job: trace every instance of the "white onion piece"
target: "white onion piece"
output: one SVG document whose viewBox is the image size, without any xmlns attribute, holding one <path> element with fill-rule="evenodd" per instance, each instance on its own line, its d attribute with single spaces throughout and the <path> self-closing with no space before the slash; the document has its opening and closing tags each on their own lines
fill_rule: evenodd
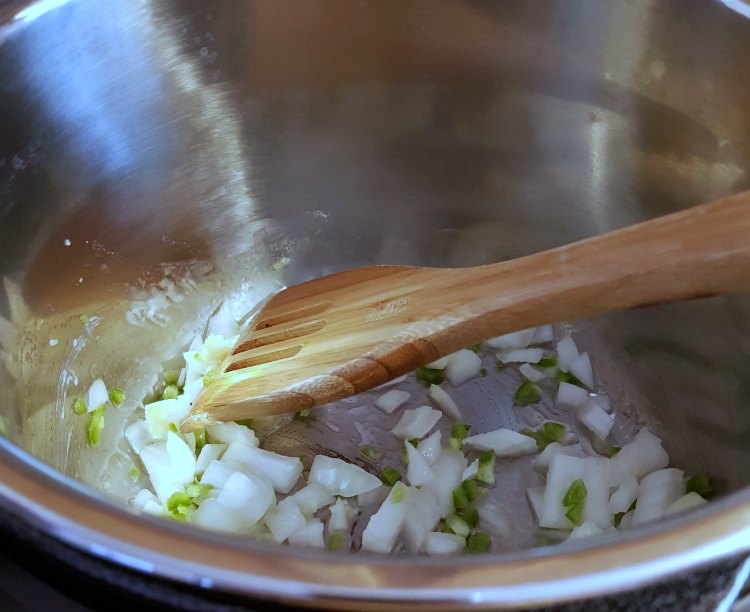
<svg viewBox="0 0 750 612">
<path fill-rule="evenodd" d="M 478 473 L 479 464 L 479 460 L 475 459 L 464 471 L 462 475 L 462 481 L 465 481 L 474 478 Z"/>
<path fill-rule="evenodd" d="M 235 533 L 241 529 L 243 525 L 241 518 L 231 509 L 214 499 L 206 499 L 200 506 L 191 516 L 191 523 L 207 529 Z"/>
<path fill-rule="evenodd" d="M 575 408 L 584 405 L 588 399 L 588 392 L 584 389 L 575 385 L 565 382 L 560 382 L 556 399 L 556 404 L 564 405 Z"/>
<path fill-rule="evenodd" d="M 405 410 L 396 426 L 391 430 L 394 435 L 402 439 L 421 438 L 425 436 L 434 426 L 442 416 L 442 412 L 435 410 L 428 406 L 420 406 L 420 407 Z"/>
<path fill-rule="evenodd" d="M 193 479 L 192 474 L 187 480 L 185 465 L 177 473 L 173 470 L 171 458 L 167 450 L 165 441 L 146 446 L 140 456 L 156 493 L 161 502 L 165 503 L 172 494 L 180 490 Z"/>
<path fill-rule="evenodd" d="M 357 498 L 357 504 L 361 506 L 374 505 L 379 505 L 383 502 L 390 492 L 390 487 L 383 485 L 381 485 L 372 490 L 358 495 Z"/>
<path fill-rule="evenodd" d="M 432 481 L 425 484 L 423 488 L 431 491 L 436 500 L 437 507 L 442 519 L 453 511 L 453 490 L 462 483 L 461 477 L 467 466 L 467 460 L 463 453 L 459 451 L 445 448 L 440 454 L 431 467 L 434 477 Z"/>
<path fill-rule="evenodd" d="M 134 452 L 139 455 L 145 446 L 155 441 L 155 439 L 152 435 L 145 420 L 139 420 L 126 428 L 125 432 L 125 436 Z"/>
<path fill-rule="evenodd" d="M 609 501 L 608 508 L 610 514 L 614 514 L 622 512 L 627 512 L 630 507 L 637 496 L 638 492 L 638 481 L 631 473 L 629 476 L 622 479 L 618 487 L 611 496 Z"/>
<path fill-rule="evenodd" d="M 298 457 L 290 457 L 278 454 L 255 447 L 240 441 L 231 442 L 222 457 L 222 461 L 234 462 L 242 466 L 246 471 L 268 479 L 272 484 L 275 490 L 281 493 L 287 493 L 294 487 L 300 476 L 303 468 L 302 463 Z"/>
<path fill-rule="evenodd" d="M 583 457 L 584 454 L 580 444 L 568 445 L 563 445 L 557 442 L 553 442 L 548 445 L 539 455 L 535 460 L 534 467 L 535 470 L 542 473 L 546 473 L 549 467 L 549 464 L 553 456 L 558 453 L 564 454 L 577 457 Z"/>
<path fill-rule="evenodd" d="M 553 456 L 549 467 L 539 523 L 540 527 L 572 529 L 572 524 L 564 515 L 566 511 L 562 503 L 564 497 L 573 482 L 583 478 L 586 460 L 582 458 L 568 456 L 558 453 Z"/>
<path fill-rule="evenodd" d="M 465 438 L 463 442 L 464 446 L 478 450 L 492 450 L 496 456 L 503 457 L 507 457 L 535 453 L 538 447 L 534 439 L 509 429 L 501 428 L 493 431 Z"/>
<path fill-rule="evenodd" d="M 269 480 L 255 475 L 248 475 L 241 472 L 234 472 L 226 482 L 216 498 L 217 502 L 229 508 L 237 515 L 243 526 L 249 526 L 254 524 L 262 518 L 275 504 L 276 499 L 274 490 Z"/>
<path fill-rule="evenodd" d="M 523 363 L 519 368 L 520 373 L 529 380 L 533 382 L 539 382 L 547 378 L 547 374 L 545 372 L 538 369 L 527 363 Z"/>
<path fill-rule="evenodd" d="M 156 496 L 153 492 L 145 488 L 138 491 L 131 503 L 136 510 L 143 511 L 145 506 L 148 502 L 152 502 L 158 504 L 158 500 Z"/>
<path fill-rule="evenodd" d="M 407 471 L 407 478 L 411 486 L 421 486 L 435 478 L 434 475 L 424 456 L 410 442 L 406 441 L 405 444 L 408 460 Z"/>
<path fill-rule="evenodd" d="M 91 385 L 88 390 L 87 397 L 87 411 L 92 412 L 109 401 L 109 395 L 105 384 L 101 378 L 97 378 Z"/>
<path fill-rule="evenodd" d="M 424 457 L 428 465 L 431 465 L 438 457 L 441 451 L 441 432 L 437 429 L 433 434 L 417 443 L 417 449 Z"/>
<path fill-rule="evenodd" d="M 632 526 L 634 511 L 627 511 L 622 517 L 619 524 L 618 529 L 621 530 L 626 529 Z"/>
<path fill-rule="evenodd" d="M 595 398 L 588 397 L 585 402 L 577 407 L 577 417 L 583 425 L 599 438 L 603 440 L 609 435 L 614 424 L 614 416 L 606 412 L 599 404 Z"/>
<path fill-rule="evenodd" d="M 528 348 L 524 349 L 516 349 L 497 352 L 497 359 L 503 363 L 537 363 L 544 357 L 544 350 L 539 348 Z"/>
<path fill-rule="evenodd" d="M 647 474 L 640 482 L 637 502 L 633 518 L 633 526 L 661 518 L 665 515 L 667 508 L 685 494 L 684 477 L 684 471 L 674 468 L 666 468 Z"/>
<path fill-rule="evenodd" d="M 538 486 L 529 487 L 526 491 L 526 496 L 533 514 L 537 521 L 541 519 L 544 506 L 544 487 L 540 485 Z"/>
<path fill-rule="evenodd" d="M 446 368 L 449 362 L 451 355 L 448 355 L 430 363 L 426 365 L 427 368 L 432 369 L 437 369 L 442 370 Z"/>
<path fill-rule="evenodd" d="M 232 337 L 228 338 L 212 334 L 207 336 L 199 350 L 189 350 L 183 353 L 188 370 L 192 370 L 200 375 L 204 375 L 212 368 L 217 366 L 228 354 L 234 346 L 236 339 Z M 196 378 L 190 376 L 190 372 L 188 372 L 188 384 Z"/>
<path fill-rule="evenodd" d="M 683 512 L 707 503 L 708 501 L 695 492 L 690 492 L 676 500 L 669 505 L 666 510 L 665 515 L 668 515 Z"/>
<path fill-rule="evenodd" d="M 222 488 L 228 479 L 234 472 L 239 471 L 240 466 L 236 464 L 218 460 L 214 460 L 208 464 L 200 480 L 201 484 L 207 484 L 217 489 Z"/>
<path fill-rule="evenodd" d="M 391 389 L 376 399 L 374 405 L 385 413 L 387 414 L 391 414 L 397 409 L 401 407 L 409 398 L 411 394 L 407 392 L 395 389 Z"/>
<path fill-rule="evenodd" d="M 324 525 L 319 519 L 315 518 L 308 521 L 298 530 L 289 536 L 289 543 L 295 546 L 303 546 L 323 549 L 325 546 L 323 534 Z"/>
<path fill-rule="evenodd" d="M 591 521 L 603 530 L 611 526 L 612 516 L 608 510 L 610 485 L 607 481 L 603 462 L 608 460 L 594 457 L 587 457 L 583 472 L 583 478 L 587 493 L 584 506 L 583 521 Z"/>
<path fill-rule="evenodd" d="M 145 405 L 145 418 L 149 431 L 154 438 L 159 439 L 163 437 L 171 424 L 177 425 L 186 417 L 190 410 L 190 406 L 184 395 L 175 398 L 162 400 Z"/>
<path fill-rule="evenodd" d="M 669 457 L 662 447 L 661 440 L 647 429 L 641 429 L 631 442 L 622 447 L 612 460 L 632 473 L 637 479 L 653 471 L 666 467 L 669 462 Z"/>
<path fill-rule="evenodd" d="M 481 360 L 477 354 L 468 349 L 463 349 L 451 355 L 449 362 L 444 371 L 445 376 L 451 384 L 455 387 L 459 386 L 480 375 L 481 369 Z"/>
<path fill-rule="evenodd" d="M 270 530 L 273 538 L 278 544 L 287 539 L 291 534 L 297 531 L 305 525 L 306 521 L 305 517 L 299 508 L 293 497 L 287 497 L 276 505 L 276 507 L 267 513 L 263 519 L 266 525 Z"/>
<path fill-rule="evenodd" d="M 426 535 L 436 527 L 441 517 L 436 500 L 432 492 L 426 489 L 415 489 L 410 497 L 403 525 L 403 531 L 405 539 L 410 550 L 415 553 L 421 550 Z"/>
<path fill-rule="evenodd" d="M 447 555 L 460 553 L 465 549 L 466 543 L 465 539 L 460 536 L 453 534 L 437 532 L 426 533 L 424 540 L 423 549 L 426 554 L 435 556 L 438 555 Z"/>
<path fill-rule="evenodd" d="M 569 540 L 574 539 L 578 539 L 593 536 L 604 532 L 594 521 L 589 520 L 585 520 L 578 526 L 573 529 L 567 539 Z"/>
<path fill-rule="evenodd" d="M 391 490 L 388 496 L 376 513 L 371 517 L 362 535 L 362 550 L 374 552 L 390 553 L 400 533 L 406 515 L 413 490 L 402 483 L 398 481 Z"/>
<path fill-rule="evenodd" d="M 209 334 L 219 336 L 226 338 L 233 338 L 240 333 L 239 327 L 232 314 L 229 304 L 225 301 L 214 315 L 209 319 L 208 326 L 208 330 Z"/>
<path fill-rule="evenodd" d="M 540 344 L 553 341 L 554 339 L 554 330 L 553 326 L 548 324 L 540 326 L 534 329 L 534 332 L 530 344 Z"/>
<path fill-rule="evenodd" d="M 308 481 L 320 485 L 336 496 L 351 497 L 362 494 L 377 488 L 382 484 L 380 479 L 357 466 L 348 463 L 340 459 L 328 457 L 323 455 L 319 455 L 314 458 Z"/>
<path fill-rule="evenodd" d="M 525 348 L 531 343 L 535 333 L 535 328 L 530 328 L 499 336 L 488 340 L 484 343 L 491 348 L 496 349 L 502 349 Z"/>
<path fill-rule="evenodd" d="M 170 461 L 170 467 L 173 477 L 180 482 L 189 483 L 193 481 L 195 472 L 196 461 L 194 453 L 188 445 L 179 434 L 169 431 L 167 437 L 165 448 Z"/>
<path fill-rule="evenodd" d="M 580 354 L 578 358 L 570 365 L 569 373 L 574 376 L 590 389 L 594 389 L 594 380 L 592 368 L 589 356 L 587 352 L 585 352 Z"/>
<path fill-rule="evenodd" d="M 213 442 L 218 442 L 228 444 L 239 441 L 252 446 L 258 446 L 259 442 L 253 430 L 245 426 L 229 422 L 225 423 L 221 422 L 217 422 L 207 426 L 206 431 L 208 438 Z"/>
<path fill-rule="evenodd" d="M 339 497 L 331 508 L 331 512 L 327 528 L 329 534 L 338 531 L 344 531 L 349 533 L 351 522 L 357 509 L 353 503 L 343 498 Z"/>
<path fill-rule="evenodd" d="M 558 368 L 564 372 L 568 372 L 573 363 L 579 358 L 579 352 L 575 343 L 570 336 L 565 336 L 556 344 L 556 349 L 558 356 Z"/>
<path fill-rule="evenodd" d="M 185 385 L 183 393 L 186 400 L 191 406 L 194 403 L 199 394 L 201 393 L 204 388 L 204 383 L 203 378 L 199 378 Z"/>
<path fill-rule="evenodd" d="M 206 444 L 201 450 L 195 465 L 195 474 L 199 476 L 205 472 L 210 463 L 221 458 L 222 453 L 227 449 L 226 444 Z"/>
<path fill-rule="evenodd" d="M 300 510 L 305 516 L 309 518 L 320 509 L 333 503 L 334 497 L 329 490 L 314 482 L 311 482 L 305 487 L 296 492 L 293 496 Z"/>
<path fill-rule="evenodd" d="M 445 390 L 434 384 L 429 387 L 428 396 L 439 409 L 452 419 L 459 422 L 462 420 L 462 416 L 455 402 Z"/>
</svg>

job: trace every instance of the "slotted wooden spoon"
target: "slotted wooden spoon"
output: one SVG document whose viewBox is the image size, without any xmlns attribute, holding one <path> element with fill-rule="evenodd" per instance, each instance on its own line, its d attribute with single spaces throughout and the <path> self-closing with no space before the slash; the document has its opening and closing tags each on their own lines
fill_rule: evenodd
<svg viewBox="0 0 750 612">
<path fill-rule="evenodd" d="M 750 192 L 745 192 L 580 242 L 514 260 L 472 268 L 444 269 L 397 266 L 374 266 L 345 271 L 285 289 L 268 300 L 250 322 L 218 376 L 202 392 L 182 426 L 186 432 L 212 422 L 294 412 L 370 389 L 455 351 L 495 336 L 533 326 L 652 304 L 750 290 Z"/>
</svg>

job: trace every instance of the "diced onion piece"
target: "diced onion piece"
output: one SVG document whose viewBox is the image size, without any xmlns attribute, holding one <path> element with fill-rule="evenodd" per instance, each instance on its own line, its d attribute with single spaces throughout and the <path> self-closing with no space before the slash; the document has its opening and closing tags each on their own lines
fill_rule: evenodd
<svg viewBox="0 0 750 612">
<path fill-rule="evenodd" d="M 581 446 L 577 444 L 565 446 L 558 442 L 553 442 L 548 444 L 536 459 L 534 465 L 534 469 L 540 472 L 544 473 L 548 470 L 550 461 L 555 454 L 559 453 L 577 457 L 583 457 L 583 452 Z"/>
<path fill-rule="evenodd" d="M 641 429 L 631 442 L 622 447 L 612 460 L 630 472 L 637 478 L 641 478 L 650 472 L 666 467 L 669 462 L 669 457 L 662 447 L 661 440 L 647 429 Z"/>
<path fill-rule="evenodd" d="M 295 546 L 303 546 L 323 549 L 325 546 L 323 534 L 324 525 L 317 517 L 309 520 L 298 530 L 289 536 L 289 543 Z"/>
<path fill-rule="evenodd" d="M 303 467 L 302 463 L 298 457 L 289 457 L 258 448 L 240 441 L 236 441 L 229 444 L 222 458 L 225 461 L 237 463 L 250 472 L 268 479 L 272 484 L 274 489 L 281 493 L 288 493 L 294 486 L 300 477 Z"/>
<path fill-rule="evenodd" d="M 602 533 L 603 531 L 593 520 L 584 520 L 581 525 L 578 526 L 573 529 L 567 539 L 576 539 L 588 537 Z"/>
<path fill-rule="evenodd" d="M 446 379 L 455 387 L 459 386 L 480 375 L 481 371 L 481 360 L 477 354 L 468 349 L 463 349 L 451 355 L 449 362 L 444 371 Z"/>
<path fill-rule="evenodd" d="M 585 402 L 577 407 L 577 416 L 581 423 L 599 438 L 603 440 L 608 436 L 614 424 L 614 416 L 606 412 L 599 404 L 596 398 L 588 397 Z"/>
<path fill-rule="evenodd" d="M 631 473 L 626 476 L 621 478 L 619 486 L 610 497 L 608 508 L 609 513 L 613 515 L 622 512 L 627 512 L 630 507 L 637 496 L 638 492 L 638 481 Z"/>
<path fill-rule="evenodd" d="M 540 326 L 534 329 L 533 337 L 532 338 L 530 344 L 540 344 L 553 341 L 554 339 L 554 330 L 553 326 L 548 324 Z"/>
<path fill-rule="evenodd" d="M 537 521 L 541 520 L 544 503 L 544 488 L 541 486 L 534 486 L 528 488 L 526 491 L 526 496 L 530 507 Z"/>
<path fill-rule="evenodd" d="M 411 394 L 407 392 L 395 389 L 391 389 L 375 400 L 374 405 L 387 414 L 391 414 L 405 403 L 410 398 Z"/>
<path fill-rule="evenodd" d="M 380 479 L 357 466 L 348 463 L 340 459 L 328 457 L 323 455 L 317 455 L 313 461 L 309 477 L 309 482 L 318 484 L 325 488 L 333 495 L 345 497 L 353 497 L 367 492 L 377 488 L 382 484 Z"/>
<path fill-rule="evenodd" d="M 627 511 L 622 517 L 619 524 L 618 528 L 620 530 L 629 528 L 633 523 L 634 511 Z"/>
<path fill-rule="evenodd" d="M 228 302 L 226 300 L 214 315 L 209 319 L 208 326 L 208 330 L 209 334 L 226 338 L 234 339 L 240 332 L 239 327 L 233 316 Z"/>
<path fill-rule="evenodd" d="M 580 356 L 576 344 L 570 336 L 565 336 L 556 344 L 556 349 L 558 356 L 558 368 L 564 372 L 569 372 L 571 367 Z"/>
<path fill-rule="evenodd" d="M 177 398 L 162 400 L 145 405 L 145 418 L 149 431 L 153 437 L 157 439 L 162 438 L 169 428 L 171 424 L 178 424 L 186 417 L 190 410 L 190 406 L 184 395 Z"/>
<path fill-rule="evenodd" d="M 91 385 L 88 390 L 87 399 L 87 412 L 92 412 L 109 401 L 109 394 L 106 386 L 102 379 L 98 377 Z"/>
<path fill-rule="evenodd" d="M 441 517 L 439 509 L 433 493 L 427 489 L 415 489 L 412 493 L 404 520 L 403 531 L 407 545 L 412 552 L 419 552 L 422 548 L 425 537 L 436 527 Z"/>
<path fill-rule="evenodd" d="M 667 508 L 665 514 L 668 515 L 683 512 L 707 503 L 707 500 L 695 492 L 690 492 L 685 495 L 672 502 Z"/>
<path fill-rule="evenodd" d="M 516 349 L 497 352 L 497 359 L 503 363 L 537 363 L 544 357 L 544 350 L 540 348 L 529 348 L 525 349 Z"/>
<path fill-rule="evenodd" d="M 313 482 L 296 492 L 293 496 L 300 510 L 306 517 L 310 517 L 321 508 L 329 505 L 334 502 L 334 497 L 329 490 L 314 482 Z"/>
<path fill-rule="evenodd" d="M 356 507 L 352 502 L 340 497 L 339 497 L 331 508 L 331 513 L 327 528 L 329 534 L 338 531 L 344 531 L 349 532 L 352 519 L 356 511 Z"/>
<path fill-rule="evenodd" d="M 408 441 L 404 442 L 408 458 L 407 475 L 410 485 L 415 486 L 421 486 L 434 478 L 434 474 L 422 453 Z"/>
<path fill-rule="evenodd" d="M 276 505 L 276 507 L 267 513 L 264 518 L 264 522 L 270 530 L 273 538 L 278 543 L 284 542 L 292 533 L 297 531 L 305 525 L 306 519 L 293 497 L 287 497 Z"/>
<path fill-rule="evenodd" d="M 446 391 L 440 387 L 434 384 L 429 387 L 428 396 L 438 408 L 455 421 L 461 421 L 462 417 L 458 408 L 454 401 Z"/>
<path fill-rule="evenodd" d="M 184 398 L 188 403 L 192 405 L 195 401 L 198 396 L 204 388 L 204 380 L 201 378 L 199 378 L 185 385 L 184 390 Z"/>
<path fill-rule="evenodd" d="M 145 488 L 139 490 L 132 501 L 132 505 L 136 510 L 143 511 L 146 504 L 150 501 L 158 504 L 158 500 L 156 496 L 153 492 Z"/>
<path fill-rule="evenodd" d="M 538 447 L 534 439 L 509 429 L 501 428 L 493 431 L 465 438 L 463 442 L 464 446 L 479 450 L 492 450 L 496 456 L 503 457 L 507 457 L 535 453 Z"/>
<path fill-rule="evenodd" d="M 573 526 L 565 516 L 566 509 L 563 505 L 563 498 L 573 482 L 583 478 L 584 470 L 586 463 L 585 459 L 557 453 L 553 456 L 549 467 L 539 522 L 540 527 L 555 528 L 572 528 Z"/>
<path fill-rule="evenodd" d="M 217 335 L 211 334 L 206 337 L 199 350 L 190 349 L 182 354 L 189 370 L 192 370 L 202 376 L 213 367 L 218 366 L 232 349 L 235 343 L 235 338 L 227 338 Z M 188 375 L 188 384 L 192 381 Z"/>
<path fill-rule="evenodd" d="M 216 498 L 219 503 L 231 509 L 238 517 L 244 527 L 253 525 L 263 517 L 275 504 L 275 493 L 269 480 L 256 475 L 234 472 L 227 480 Z"/>
<path fill-rule="evenodd" d="M 685 494 L 684 471 L 674 468 L 666 468 L 647 474 L 640 482 L 637 502 L 633 517 L 633 524 L 635 525 L 662 518 L 665 514 L 669 506 Z"/>
<path fill-rule="evenodd" d="M 218 531 L 231 532 L 237 532 L 242 528 L 243 524 L 242 520 L 236 512 L 214 499 L 206 499 L 193 514 L 191 518 L 191 523 L 201 527 Z"/>
<path fill-rule="evenodd" d="M 608 460 L 595 457 L 587 457 L 583 472 L 583 478 L 587 492 L 583 515 L 584 521 L 593 521 L 602 531 L 611 525 L 612 516 L 608 509 L 610 485 L 607 481 L 603 462 Z"/>
<path fill-rule="evenodd" d="M 530 344 L 535 333 L 535 328 L 530 328 L 496 337 L 486 341 L 485 344 L 491 348 L 496 349 L 506 349 L 525 348 Z"/>
<path fill-rule="evenodd" d="M 462 481 L 468 480 L 474 478 L 477 474 L 479 470 L 479 459 L 475 459 L 464 471 L 462 475 Z"/>
<path fill-rule="evenodd" d="M 225 444 L 206 444 L 201 450 L 195 465 L 195 474 L 199 476 L 204 473 L 211 462 L 220 459 L 221 455 L 227 448 Z"/>
<path fill-rule="evenodd" d="M 430 369 L 437 369 L 442 370 L 446 368 L 449 362 L 451 355 L 448 355 L 430 363 L 425 366 Z"/>
<path fill-rule="evenodd" d="M 358 505 L 363 506 L 374 504 L 380 505 L 388 495 L 390 491 L 390 487 L 381 484 L 380 486 L 367 492 L 357 495 L 357 501 Z"/>
<path fill-rule="evenodd" d="M 423 549 L 426 554 L 435 556 L 440 555 L 457 554 L 463 552 L 466 545 L 465 539 L 457 535 L 453 534 L 437 532 L 430 532 L 425 535 Z"/>
<path fill-rule="evenodd" d="M 157 495 L 162 503 L 166 502 L 173 493 L 181 491 L 183 487 L 193 481 L 195 460 L 187 444 L 173 432 L 169 432 L 170 436 L 167 442 L 162 442 L 149 445 L 144 448 L 141 454 L 141 458 Z"/>
<path fill-rule="evenodd" d="M 428 465 L 431 465 L 437 458 L 441 451 L 441 432 L 437 429 L 433 434 L 422 440 L 417 444 L 417 449 L 424 457 Z"/>
<path fill-rule="evenodd" d="M 528 363 L 523 363 L 519 368 L 520 373 L 527 379 L 533 382 L 539 382 L 543 380 L 547 377 L 546 373 L 534 367 Z"/>
<path fill-rule="evenodd" d="M 589 356 L 587 352 L 585 352 L 580 354 L 578 358 L 570 365 L 569 372 L 590 389 L 594 389 L 594 381 L 592 368 Z"/>
<path fill-rule="evenodd" d="M 417 408 L 405 410 L 400 420 L 391 431 L 396 436 L 403 439 L 420 438 L 424 437 L 434 426 L 442 416 L 442 412 L 435 410 L 428 406 L 421 406 Z"/>
<path fill-rule="evenodd" d="M 206 433 L 212 442 L 218 442 L 228 444 L 238 441 L 253 446 L 258 446 L 259 442 L 257 437 L 252 429 L 240 424 L 229 422 L 225 423 L 221 422 L 217 422 L 206 427 Z"/>
<path fill-rule="evenodd" d="M 565 382 L 560 382 L 556 402 L 557 404 L 564 405 L 575 408 L 584 405 L 587 401 L 589 396 L 586 390 L 575 385 Z"/>
<path fill-rule="evenodd" d="M 207 484 L 217 489 L 222 488 L 231 475 L 239 468 L 236 464 L 215 460 L 208 464 L 200 480 L 201 484 Z"/>
<path fill-rule="evenodd" d="M 145 446 L 155 441 L 154 437 L 152 436 L 147 424 L 144 420 L 139 420 L 126 428 L 125 432 L 125 436 L 134 452 L 139 455 Z"/>
<path fill-rule="evenodd" d="M 467 460 L 462 452 L 445 448 L 431 466 L 435 478 L 430 482 L 425 484 L 422 488 L 430 490 L 433 494 L 442 519 L 453 511 L 453 490 L 461 484 L 461 477 L 467 466 Z"/>
<path fill-rule="evenodd" d="M 390 553 L 400 533 L 409 505 L 410 498 L 413 490 L 399 481 L 394 485 L 386 499 L 378 510 L 370 519 L 362 535 L 362 550 L 374 552 Z"/>
</svg>

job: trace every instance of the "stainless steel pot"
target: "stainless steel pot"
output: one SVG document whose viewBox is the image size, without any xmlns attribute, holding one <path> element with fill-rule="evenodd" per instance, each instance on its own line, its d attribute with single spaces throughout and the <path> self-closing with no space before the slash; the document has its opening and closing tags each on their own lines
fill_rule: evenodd
<svg viewBox="0 0 750 612">
<path fill-rule="evenodd" d="M 750 21 L 750 8 L 738 0 L 584 0 L 351 2 L 347 0 L 228 1 L 151 1 L 46 0 L 0 6 L 0 272 L 12 282 L 4 315 L 31 316 L 39 329 L 64 335 L 81 313 L 120 301 L 139 283 L 146 288 L 155 265 L 202 261 L 226 269 L 245 261 L 249 250 L 257 263 L 287 257 L 286 282 L 361 264 L 472 265 L 530 253 L 750 187 Z M 2 412 L 11 424 L 10 441 L 0 441 L 0 506 L 16 520 L 72 547 L 139 572 L 271 601 L 359 609 L 503 607 L 528 607 L 617 593 L 748 552 L 750 548 L 750 472 L 743 468 L 750 454 L 750 301 L 742 298 L 718 298 L 593 319 L 579 324 L 600 361 L 602 375 L 663 436 L 675 464 L 715 475 L 721 484 L 720 499 L 699 510 L 616 537 L 603 537 L 562 551 L 551 548 L 461 560 L 330 555 L 280 548 L 193 530 L 132 514 L 74 479 L 91 482 L 94 459 L 60 406 L 69 381 L 56 385 L 63 367 L 96 368 L 73 351 L 54 353 L 35 336 L 21 340 L 16 372 L 2 372 Z M 111 372 L 124 363 L 112 349 L 99 356 Z M 157 331 L 144 341 L 143 352 L 165 340 Z"/>
</svg>

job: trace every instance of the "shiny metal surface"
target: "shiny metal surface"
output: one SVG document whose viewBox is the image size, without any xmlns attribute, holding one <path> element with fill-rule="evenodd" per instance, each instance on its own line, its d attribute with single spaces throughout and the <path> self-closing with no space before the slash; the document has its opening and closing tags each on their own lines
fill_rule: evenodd
<svg viewBox="0 0 750 612">
<path fill-rule="evenodd" d="M 712 0 L 584 0 L 351 2 L 347 0 L 106 2 L 93 0 L 48 0 L 35 3 L 6 3 L 0 10 L 0 273 L 19 282 L 25 303 L 39 320 L 70 320 L 100 303 L 118 301 L 158 264 L 204 260 L 221 269 L 250 252 L 262 262 L 287 257 L 286 282 L 362 264 L 472 265 L 530 253 L 750 187 L 749 20 Z M 750 474 L 743 467 L 750 454 L 748 363 L 750 324 L 747 298 L 721 298 L 601 318 L 580 324 L 608 386 L 622 393 L 664 438 L 675 464 L 719 476 L 725 498 L 696 513 L 561 554 L 548 549 L 454 564 L 435 560 L 322 559 L 309 553 L 265 548 L 135 517 L 71 484 L 4 443 L 0 445 L 1 503 L 76 546 L 139 568 L 196 583 L 291 601 L 379 609 L 404 597 L 430 606 L 529 605 L 619 590 L 750 548 Z M 22 419 L 11 437 L 54 467 L 85 480 L 80 451 L 60 452 L 61 440 L 77 436 L 53 409 L 41 419 Z M 10 417 L 25 399 L 3 371 L 1 412 Z M 33 401 L 57 393 L 42 380 Z M 39 363 L 32 349 L 24 363 Z"/>
</svg>

